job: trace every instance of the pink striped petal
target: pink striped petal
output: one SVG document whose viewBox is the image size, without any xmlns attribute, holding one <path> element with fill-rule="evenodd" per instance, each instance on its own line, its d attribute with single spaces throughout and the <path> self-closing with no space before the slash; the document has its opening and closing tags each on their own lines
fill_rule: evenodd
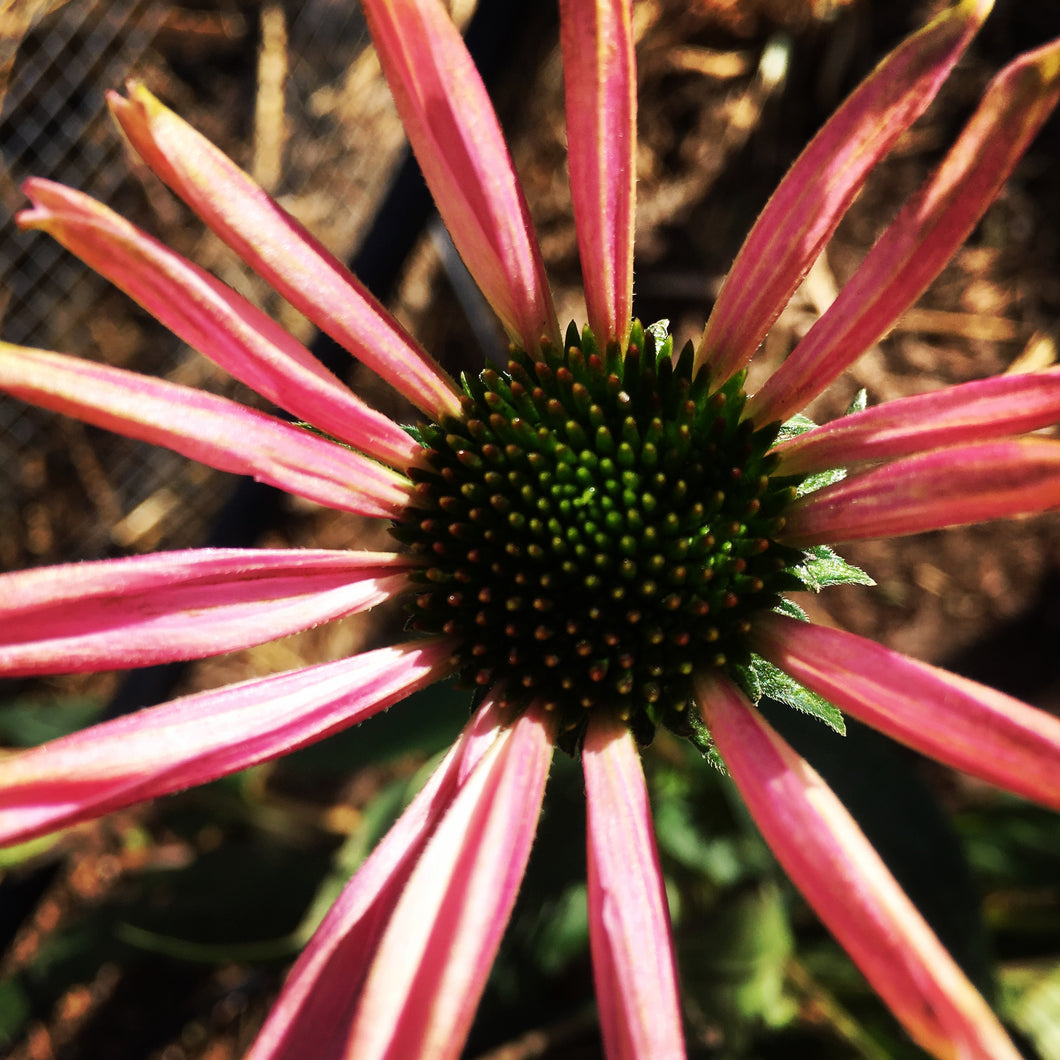
<svg viewBox="0 0 1060 1060">
<path fill-rule="evenodd" d="M 947 448 L 906 458 L 848 478 L 797 499 L 787 512 L 785 529 L 778 536 L 784 543 L 799 546 L 905 535 L 988 520 L 1038 513 L 1060 506 L 1060 440 L 1023 438 Z"/>
<path fill-rule="evenodd" d="M 755 651 L 846 712 L 924 754 L 1005 789 L 1060 810 L 1060 720 L 990 688 L 904 656 L 874 642 L 851 634 L 770 614 L 759 617 L 754 627 Z"/>
<path fill-rule="evenodd" d="M 113 92 L 107 94 L 111 109 L 132 145 L 150 168 L 228 245 L 303 314 L 394 387 L 433 420 L 459 413 L 459 399 L 452 380 L 379 304 L 349 270 L 217 148 L 165 106 L 140 84 L 131 84 L 128 100 Z"/>
<path fill-rule="evenodd" d="M 33 178 L 23 186 L 36 208 L 19 213 L 17 220 L 21 227 L 43 229 L 92 268 L 112 281 L 186 342 L 265 397 L 319 429 L 392 466 L 406 468 L 420 451 L 413 439 L 389 418 L 368 407 L 274 321 L 211 275 L 177 255 L 89 197 L 51 182 Z"/>
<path fill-rule="evenodd" d="M 928 105 L 988 13 L 993 0 L 964 0 L 907 40 L 888 56 L 830 119 L 798 158 L 757 220 L 730 270 L 697 350 L 696 367 L 708 362 L 718 385 L 742 368 L 756 349 L 830 237 L 872 168 Z"/>
<path fill-rule="evenodd" d="M 552 725 L 532 710 L 503 730 L 453 800 L 410 875 L 377 948 L 349 1039 L 348 1054 L 362 1060 L 444 1060 L 459 1057 L 523 876 L 536 829 L 552 754 Z"/>
<path fill-rule="evenodd" d="M 446 675 L 451 647 L 443 641 L 419 641 L 373 651 L 348 659 L 245 682 L 214 691 L 191 695 L 101 724 L 0 761 L 0 843 L 20 841 L 142 801 L 205 782 L 289 752 L 364 719 Z"/>
<path fill-rule="evenodd" d="M 1019 1055 L 985 1002 L 949 956 L 836 797 L 812 768 L 792 751 L 730 683 L 706 676 L 696 683 L 702 714 L 731 775 L 758 826 L 789 876 L 916 1042 L 933 1055 L 946 1060 L 1018 1060 Z"/>
<path fill-rule="evenodd" d="M 1030 374 L 1006 375 L 949 387 L 937 391 L 896 400 L 846 416 L 780 443 L 774 450 L 781 458 L 777 474 L 801 474 L 878 460 L 891 460 L 932 449 L 1016 435 L 1046 427 L 1060 421 L 1060 367 Z"/>
<path fill-rule="evenodd" d="M 960 247 L 993 200 L 1060 97 L 1060 41 L 1011 62 L 991 83 L 980 106 L 938 170 L 897 216 L 831 306 L 747 406 L 744 415 L 761 423 L 784 420 L 806 405 L 866 349 L 886 333 L 900 314 L 917 299 Z"/>
<path fill-rule="evenodd" d="M 0 343 L 0 388 L 24 400 L 127 436 L 161 445 L 220 470 L 244 474 L 329 507 L 381 518 L 393 518 L 403 510 L 411 494 L 408 482 L 394 472 L 324 438 L 221 397 L 65 355 Z"/>
<path fill-rule="evenodd" d="M 561 38 L 564 67 L 570 182 L 589 324 L 600 344 L 615 342 L 624 348 L 629 338 L 632 312 L 633 245 L 636 169 L 636 79 L 632 37 L 630 0 L 560 0 Z"/>
<path fill-rule="evenodd" d="M 211 656 L 262 643 L 372 606 L 407 588 L 408 559 L 397 554 L 314 550 L 201 549 L 41 568 L 0 575 L 0 671 L 4 676 L 105 670 Z"/>
<path fill-rule="evenodd" d="M 545 727 L 526 715 L 509 729 L 494 702 L 485 703 L 431 779 L 351 881 L 292 970 L 284 990 L 247 1060 L 312 1057 L 321 1060 L 378 1055 L 364 1036 L 380 1035 L 382 1055 L 404 1058 L 458 1055 L 495 945 L 508 913 L 500 907 L 511 902 L 535 828 L 552 746 Z M 413 1042 L 402 1036 L 431 1019 L 442 1021 Z M 446 949 L 449 930 L 441 921 L 453 916 L 460 949 Z M 425 922 L 410 938 L 411 950 L 402 948 L 402 935 L 417 919 Z M 451 1026 L 436 1052 L 429 1043 L 447 1021 Z M 373 1008 L 364 990 L 384 992 L 381 1008 Z M 416 910 L 414 899 L 402 897 L 411 890 L 428 902 L 427 910 Z M 476 917 L 474 903 L 480 887 L 486 889 Z M 435 933 L 424 945 L 422 930 Z M 401 992 L 412 985 L 414 997 Z M 501 805 L 487 805 L 495 797 Z"/>
<path fill-rule="evenodd" d="M 485 89 L 460 36 L 438 0 L 365 0 L 363 7 L 378 55 L 410 142 L 441 215 L 465 263 L 512 338 L 519 340 L 527 351 L 536 351 L 543 337 L 559 345 L 558 328 L 538 245 L 532 230 L 529 211 L 499 125 Z"/>
<path fill-rule="evenodd" d="M 586 786 L 588 822 L 588 898 L 590 934 L 598 1006 L 605 1049 L 609 1060 L 635 1060 L 654 1057 L 678 1058 L 685 1055 L 669 916 L 640 758 L 629 729 L 616 718 L 595 714 L 589 726 L 582 755 Z"/>
</svg>

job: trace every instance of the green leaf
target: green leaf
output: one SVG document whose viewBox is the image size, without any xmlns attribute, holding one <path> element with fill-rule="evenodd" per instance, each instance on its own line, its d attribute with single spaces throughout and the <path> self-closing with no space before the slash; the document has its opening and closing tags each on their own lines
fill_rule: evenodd
<svg viewBox="0 0 1060 1060">
<path fill-rule="evenodd" d="M 868 405 L 868 400 L 866 388 L 861 388 L 856 394 L 854 398 L 843 415 L 849 415 L 858 412 L 864 411 Z"/>
<path fill-rule="evenodd" d="M 806 561 L 791 570 L 808 589 L 818 593 L 822 588 L 836 585 L 851 584 L 872 586 L 876 584 L 874 580 L 859 568 L 849 563 L 826 545 L 817 545 L 806 550 Z"/>
<path fill-rule="evenodd" d="M 775 700 L 817 718 L 842 736 L 846 729 L 842 713 L 824 698 L 806 688 L 787 674 L 760 657 L 752 655 L 752 665 L 762 695 Z"/>
</svg>

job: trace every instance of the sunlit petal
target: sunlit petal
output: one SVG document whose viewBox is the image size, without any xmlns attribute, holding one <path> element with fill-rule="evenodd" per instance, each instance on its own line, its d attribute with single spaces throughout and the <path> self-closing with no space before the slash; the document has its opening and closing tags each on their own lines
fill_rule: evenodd
<svg viewBox="0 0 1060 1060">
<path fill-rule="evenodd" d="M 28 180 L 24 188 L 36 207 L 18 214 L 20 226 L 42 229 L 90 266 L 116 284 L 185 341 L 265 397 L 319 429 L 393 466 L 405 467 L 416 457 L 419 447 L 395 422 L 364 404 L 277 323 L 211 275 L 171 251 L 86 195 L 47 181 Z"/>
<path fill-rule="evenodd" d="M 734 781 L 762 833 L 789 876 L 916 1042 L 941 1060 L 1016 1060 L 1020 1057 L 986 1003 L 949 956 L 852 819 L 817 773 L 788 747 L 741 694 L 725 680 L 702 678 L 696 684 L 703 718 Z"/>
<path fill-rule="evenodd" d="M 329 507 L 384 518 L 399 515 L 409 500 L 409 485 L 400 475 L 350 450 L 290 424 L 218 396 L 77 358 L 0 343 L 0 388 L 27 401 L 127 436 L 167 447 L 217 469 L 247 475 Z"/>
<path fill-rule="evenodd" d="M 342 660 L 191 695 L 101 724 L 0 761 L 0 843 L 23 840 L 134 803 L 206 782 L 292 750 L 360 721 L 441 677 L 447 671 L 450 646 L 440 641 L 422 641 L 385 648 Z"/>
<path fill-rule="evenodd" d="M 501 734 L 495 702 L 488 700 L 470 721 L 431 778 L 372 853 L 336 901 L 289 974 L 282 993 L 248 1055 L 248 1060 L 299 1060 L 310 1055 L 316 1060 L 338 1060 L 346 1055 L 345 1046 L 370 966 L 370 959 L 427 842 L 466 781 Z"/>
<path fill-rule="evenodd" d="M 151 169 L 184 200 L 207 225 L 296 308 L 432 418 L 459 413 L 459 401 L 452 381 L 428 354 L 412 340 L 349 271 L 248 176 L 199 133 L 161 103 L 142 85 L 132 84 L 127 99 L 114 92 L 107 94 L 110 107 L 130 142 Z"/>
<path fill-rule="evenodd" d="M 852 716 L 931 757 L 991 783 L 1060 810 L 1060 720 L 990 688 L 907 657 L 867 639 L 844 632 L 771 614 L 756 619 L 754 634 L 756 650 L 775 665 Z"/>
<path fill-rule="evenodd" d="M 530 216 L 499 125 L 482 81 L 460 36 L 438 0 L 365 0 L 363 7 L 375 45 L 410 142 L 441 215 L 465 263 L 512 338 L 519 340 L 527 351 L 536 350 L 543 336 L 558 344 L 559 338 L 552 302 Z"/>
<path fill-rule="evenodd" d="M 146 666 L 168 661 L 206 657 L 262 643 L 372 606 L 407 587 L 408 559 L 397 554 L 322 550 L 200 549 L 39 568 L 0 575 L 0 671 L 4 676 L 74 672 Z"/>
<path fill-rule="evenodd" d="M 930 23 L 886 57 L 824 126 L 794 164 L 758 218 L 729 272 L 696 353 L 696 364 L 708 363 L 719 384 L 743 367 L 771 327 L 834 230 L 873 167 L 888 152 L 900 135 L 923 113 L 989 11 L 989 0 L 965 0 Z"/>
<path fill-rule="evenodd" d="M 990 520 L 1043 512 L 1060 506 L 1060 441 L 1031 437 L 952 447 L 905 458 L 845 479 L 799 498 L 785 513 L 786 523 L 779 539 L 798 546 L 905 535 Z"/>
<path fill-rule="evenodd" d="M 761 423 L 783 420 L 803 407 L 873 343 L 882 337 L 951 259 L 995 197 L 1060 97 L 1060 41 L 1017 58 L 992 81 L 977 111 L 937 171 L 888 228 L 833 303 L 787 359 L 749 401 L 744 415 Z"/>
<path fill-rule="evenodd" d="M 904 457 L 937 448 L 1021 434 L 1060 422 L 1060 367 L 1029 374 L 1003 375 L 896 400 L 845 416 L 782 442 L 773 449 L 781 459 L 777 474 L 802 474 L 836 467 Z"/>
<path fill-rule="evenodd" d="M 651 1057 L 679 1058 L 685 1056 L 669 917 L 642 769 L 633 737 L 622 722 L 599 713 L 590 721 L 582 756 L 585 777 L 588 821 L 588 904 L 594 973 L 602 1033 L 609 1060 L 636 1060 Z"/>
<path fill-rule="evenodd" d="M 560 13 L 565 86 L 570 182 L 589 324 L 600 343 L 616 342 L 625 347 L 630 330 L 631 316 L 636 164 L 636 84 L 629 0 L 561 0 Z"/>
</svg>

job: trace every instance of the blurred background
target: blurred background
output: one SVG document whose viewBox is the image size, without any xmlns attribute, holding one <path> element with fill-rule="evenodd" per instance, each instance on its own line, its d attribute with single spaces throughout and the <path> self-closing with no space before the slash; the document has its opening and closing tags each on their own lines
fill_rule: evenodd
<svg viewBox="0 0 1060 1060">
<path fill-rule="evenodd" d="M 260 402 L 42 235 L 20 233 L 10 219 L 24 204 L 20 181 L 43 175 L 96 195 L 266 308 L 378 406 L 402 419 L 413 413 L 333 348 L 226 250 L 126 150 L 104 107 L 104 92 L 136 77 L 230 154 L 357 272 L 450 371 L 473 370 L 503 353 L 503 339 L 432 213 L 353 0 L 1 0 L 0 22 L 0 337 L 12 342 L 75 353 L 256 403 Z M 222 1060 L 242 1055 L 317 920 L 468 715 L 466 695 L 444 687 L 348 733 L 273 764 L 0 854 L 0 1053 L 22 1060 Z M 697 336 L 733 254 L 788 164 L 845 95 L 891 47 L 945 4 L 913 0 L 638 0 L 634 9 L 641 95 L 635 312 L 646 322 L 668 317 L 680 343 Z M 660 737 L 645 758 L 680 954 L 690 1053 L 705 1057 L 919 1057 L 783 877 L 726 782 L 684 747 Z M 928 763 L 856 727 L 844 738 L 783 714 L 774 719 L 837 789 L 962 965 L 992 1000 L 1029 1058 L 1060 1060 L 1060 818 Z M 318 510 L 154 449 L 0 398 L 0 570 L 209 544 L 387 547 L 386 535 L 350 515 Z M 844 548 L 879 584 L 833 590 L 807 604 L 816 616 L 1060 712 L 1060 521 L 1055 516 Z M 986 375 L 1054 363 L 1060 331 L 1060 123 L 1053 117 L 976 233 L 917 306 L 809 411 L 818 420 L 840 413 L 863 386 L 872 403 Z M 466 1053 L 470 1057 L 598 1057 L 586 932 L 581 780 L 575 763 L 556 760 L 531 868 Z M 484 71 L 525 185 L 562 320 L 585 318 L 566 178 L 561 69 L 553 3 L 461 0 L 450 5 Z M 944 153 L 995 71 L 1015 54 L 1060 35 L 1060 4 L 1003 0 L 934 105 L 879 167 L 756 359 L 752 380 L 764 377 L 827 306 L 883 227 Z M 387 642 L 403 616 L 380 611 L 190 667 L 0 683 L 0 745 L 15 749 L 181 693 L 342 656 Z"/>
</svg>

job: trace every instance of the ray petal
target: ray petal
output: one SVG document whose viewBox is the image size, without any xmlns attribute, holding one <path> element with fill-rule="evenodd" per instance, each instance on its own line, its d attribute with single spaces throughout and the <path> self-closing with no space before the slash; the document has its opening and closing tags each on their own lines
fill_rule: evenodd
<svg viewBox="0 0 1060 1060">
<path fill-rule="evenodd" d="M 452 380 L 423 349 L 414 342 L 343 264 L 214 145 L 161 103 L 143 85 L 131 83 L 127 99 L 114 92 L 108 93 L 109 106 L 130 142 L 154 173 L 185 201 L 198 216 L 252 268 L 308 318 L 434 420 L 459 412 L 459 399 Z"/>
<path fill-rule="evenodd" d="M 777 475 L 804 474 L 836 467 L 849 467 L 872 461 L 891 460 L 938 448 L 1022 434 L 1060 422 L 1060 367 L 1027 374 L 1005 375 L 944 388 L 933 392 L 897 399 L 835 420 L 780 443 L 773 449 L 780 457 Z"/>
<path fill-rule="evenodd" d="M 0 671 L 5 677 L 137 667 L 219 654 L 255 645 L 371 607 L 406 587 L 410 562 L 399 554 L 345 551 L 259 549 L 199 549 L 38 568 L 0 575 Z"/>
<path fill-rule="evenodd" d="M 582 755 L 588 811 L 588 897 L 591 945 L 600 1020 L 606 1053 L 610 1060 L 634 1060 L 645 1057 L 679 1058 L 685 1055 L 669 916 L 639 753 L 627 726 L 602 714 L 590 722 Z"/>
<path fill-rule="evenodd" d="M 758 826 L 789 876 L 916 1042 L 940 1060 L 1017 1060 L 1019 1055 L 988 1006 L 936 938 L 849 814 L 816 772 L 790 748 L 728 680 L 705 677 L 697 681 L 697 695 L 704 720 L 731 775 Z"/>
<path fill-rule="evenodd" d="M 117 285 L 187 343 L 271 401 L 319 429 L 392 466 L 405 468 L 420 452 L 417 443 L 392 420 L 367 406 L 273 320 L 210 274 L 177 255 L 90 197 L 49 181 L 32 179 L 23 186 L 35 206 L 17 215 L 19 226 L 44 230 L 84 262 Z"/>
<path fill-rule="evenodd" d="M 410 485 L 402 476 L 350 450 L 290 424 L 218 396 L 78 358 L 0 343 L 0 388 L 27 401 L 129 437 L 161 445 L 220 470 L 244 474 L 329 507 L 381 518 L 393 518 L 403 510 L 410 497 Z"/>
<path fill-rule="evenodd" d="M 600 344 L 615 342 L 625 349 L 631 327 L 636 166 L 636 85 L 630 0 L 562 0 L 560 7 L 566 102 L 570 183 L 588 313 L 588 322 Z"/>
<path fill-rule="evenodd" d="M 862 265 L 798 346 L 747 405 L 744 415 L 760 423 L 783 420 L 802 408 L 874 342 L 881 338 L 941 271 L 973 229 L 1060 98 L 1060 40 L 1022 56 L 1001 71 L 988 88 L 979 108 L 939 168 L 906 206 L 867 255 Z"/>
<path fill-rule="evenodd" d="M 786 522 L 777 539 L 797 546 L 899 536 L 1002 518 L 1039 513 L 1060 506 L 1060 440 L 1030 437 L 950 447 L 905 458 L 850 477 L 798 498 L 785 513 Z"/>
<path fill-rule="evenodd" d="M 16 842 L 107 813 L 115 809 L 206 782 L 291 751 L 362 720 L 445 675 L 451 647 L 443 641 L 422 641 L 384 648 L 349 658 L 192 695 L 107 722 L 0 760 L 0 843 Z"/>
<path fill-rule="evenodd" d="M 873 167 L 888 152 L 900 135 L 922 114 L 990 10 L 991 1 L 965 0 L 935 19 L 888 55 L 833 115 L 798 158 L 758 218 L 730 270 L 696 352 L 696 368 L 707 362 L 718 385 L 741 369 L 754 352 L 828 240 Z"/>
<path fill-rule="evenodd" d="M 852 634 L 771 614 L 757 619 L 754 630 L 755 651 L 847 713 L 926 755 L 1003 788 L 1060 810 L 1060 720 L 998 691 L 905 656 L 872 641 Z"/>
<path fill-rule="evenodd" d="M 402 122 L 439 211 L 465 263 L 512 338 L 532 353 L 545 336 L 558 346 L 559 336 L 552 301 L 529 211 L 498 122 L 484 86 L 461 37 L 438 0 L 364 0 L 363 9 Z"/>
</svg>

